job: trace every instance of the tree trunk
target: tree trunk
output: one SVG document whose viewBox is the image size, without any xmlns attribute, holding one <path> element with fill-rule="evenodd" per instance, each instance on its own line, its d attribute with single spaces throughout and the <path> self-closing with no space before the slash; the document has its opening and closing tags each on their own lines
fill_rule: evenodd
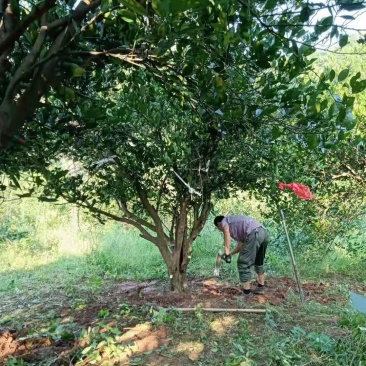
<svg viewBox="0 0 366 366">
<path fill-rule="evenodd" d="M 173 291 L 182 292 L 186 290 L 188 286 L 187 279 L 186 269 L 180 268 L 182 269 L 176 268 L 172 274 L 169 276 L 171 276 L 170 283 L 170 287 L 171 291 Z"/>
<path fill-rule="evenodd" d="M 177 255 L 176 250 L 176 246 L 173 250 L 172 254 L 168 248 L 170 243 L 168 242 L 159 241 L 160 244 L 157 246 L 163 258 L 166 265 L 168 274 L 170 279 L 170 290 L 173 291 L 182 292 L 188 287 L 187 278 L 187 268 L 189 260 L 189 248 L 185 249 L 185 246 L 181 246 L 180 251 L 180 255 Z"/>
<path fill-rule="evenodd" d="M 209 201 L 203 206 L 201 212 L 195 219 L 193 226 L 189 230 L 187 221 L 188 215 L 188 198 L 183 198 L 180 203 L 179 213 L 176 218 L 175 229 L 174 245 L 172 249 L 170 241 L 166 245 L 162 237 L 157 243 L 164 243 L 161 245 L 157 245 L 163 257 L 168 270 L 170 281 L 170 289 L 173 291 L 182 292 L 186 290 L 188 286 L 187 275 L 187 269 L 191 256 L 192 249 L 191 245 L 201 231 L 206 221 L 210 211 L 211 205 Z M 172 252 L 166 250 L 169 246 L 172 250 Z"/>
</svg>

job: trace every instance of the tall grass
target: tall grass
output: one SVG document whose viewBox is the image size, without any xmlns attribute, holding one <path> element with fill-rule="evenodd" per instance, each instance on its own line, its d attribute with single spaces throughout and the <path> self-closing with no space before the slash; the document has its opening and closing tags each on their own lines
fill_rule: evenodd
<svg viewBox="0 0 366 366">
<path fill-rule="evenodd" d="M 137 231 L 115 222 L 109 222 L 104 226 L 86 217 L 70 206 L 56 206 L 31 200 L 22 200 L 0 205 L 0 291 L 13 287 L 15 282 L 20 286 L 31 276 L 35 276 L 41 280 L 46 280 L 49 272 L 53 278 L 58 279 L 65 273 L 64 279 L 73 280 L 72 276 L 97 276 L 105 278 L 111 277 L 125 280 L 168 279 L 165 265 L 156 246 L 142 239 Z M 310 250 L 304 251 L 294 240 L 296 258 L 303 279 L 321 279 L 335 274 L 348 275 L 363 280 L 366 276 L 366 267 L 362 257 L 352 256 L 343 248 L 325 254 Z M 218 249 L 222 249 L 223 238 L 210 219 L 193 245 L 192 257 L 188 270 L 189 277 L 212 277 Z M 292 275 L 292 269 L 284 237 L 277 235 L 281 228 L 272 228 L 272 239 L 267 254 L 267 273 L 271 276 Z M 222 263 L 222 277 L 238 283 L 235 258 L 231 264 Z"/>
<path fill-rule="evenodd" d="M 161 278 L 165 276 L 165 265 L 157 247 L 153 244 L 148 242 L 140 237 L 137 231 L 115 223 L 109 223 L 95 236 L 91 244 L 91 251 L 88 258 L 90 264 L 99 268 L 101 274 L 122 279 L 131 279 L 142 280 L 154 278 Z"/>
</svg>

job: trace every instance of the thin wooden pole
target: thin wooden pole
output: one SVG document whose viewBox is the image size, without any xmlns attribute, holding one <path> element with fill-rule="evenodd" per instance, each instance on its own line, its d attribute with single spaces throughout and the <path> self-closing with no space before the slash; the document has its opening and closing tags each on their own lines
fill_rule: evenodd
<svg viewBox="0 0 366 366">
<path fill-rule="evenodd" d="M 195 308 L 159 308 L 167 311 L 170 310 L 186 312 L 187 312 L 200 310 L 206 312 L 225 312 L 244 313 L 266 313 L 266 309 L 252 309 L 224 308 L 203 308 L 197 307 L 199 308 L 193 307 Z"/>
<path fill-rule="evenodd" d="M 283 225 L 287 239 L 289 252 L 290 254 L 292 264 L 296 281 L 297 283 L 300 299 L 301 303 L 305 303 L 305 299 L 301 285 L 300 277 L 297 266 L 296 264 L 294 255 L 291 242 L 289 236 L 287 228 L 285 216 L 283 210 L 280 210 L 281 215 L 282 219 Z"/>
</svg>

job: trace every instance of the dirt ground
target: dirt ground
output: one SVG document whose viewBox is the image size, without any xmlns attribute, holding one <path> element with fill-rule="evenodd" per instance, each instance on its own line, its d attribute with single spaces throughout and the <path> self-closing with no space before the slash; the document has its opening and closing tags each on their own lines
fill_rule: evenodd
<svg viewBox="0 0 366 366">
<path fill-rule="evenodd" d="M 166 290 L 166 283 L 159 281 L 139 282 L 127 281 L 118 283 L 102 289 L 96 296 L 95 301 L 84 308 L 76 310 L 65 306 L 60 307 L 58 316 L 68 320 L 70 316 L 80 329 L 89 327 L 100 321 L 99 311 L 106 309 L 112 312 L 122 303 L 132 307 L 168 308 L 173 307 L 194 307 L 199 306 L 207 308 L 263 308 L 268 304 L 274 306 L 285 305 L 289 303 L 289 299 L 297 296 L 297 286 L 290 277 L 268 278 L 266 293 L 243 301 L 240 288 L 216 279 L 191 279 L 189 290 L 185 293 L 173 293 Z M 53 366 L 66 364 L 61 356 L 69 354 L 82 346 L 73 339 L 56 340 L 51 337 L 30 337 L 28 326 L 20 330 L 16 330 L 3 327 L 0 331 L 0 365 L 4 365 L 8 356 L 21 357 L 24 361 L 33 362 L 47 358 L 55 358 Z M 321 304 L 328 305 L 335 303 L 346 305 L 347 299 L 340 299 L 336 291 L 332 291 L 331 284 L 309 282 L 302 285 L 307 301 L 315 301 Z M 139 347 L 148 351 L 151 344 L 156 346 L 166 343 L 165 330 L 137 329 L 129 327 L 127 333 L 123 333 L 124 341 L 139 343 Z M 366 293 L 366 285 L 359 285 L 355 290 L 360 293 Z M 294 300 L 291 306 L 299 306 Z M 121 360 L 120 365 L 126 364 Z"/>
<path fill-rule="evenodd" d="M 122 283 L 114 289 L 114 293 L 109 295 L 117 298 L 122 296 L 129 302 L 136 304 L 146 304 L 146 302 L 164 307 L 190 307 L 201 306 L 211 308 L 227 308 L 262 307 L 267 303 L 274 306 L 278 305 L 285 304 L 290 291 L 297 296 L 297 286 L 291 278 L 287 277 L 267 279 L 267 289 L 265 294 L 255 296 L 244 302 L 241 296 L 241 291 L 240 287 L 230 284 L 224 283 L 216 279 L 200 280 L 191 280 L 189 287 L 190 291 L 182 294 L 178 293 L 170 293 L 168 297 L 166 291 L 156 282 L 150 283 L 146 282 L 136 286 L 134 282 Z M 317 284 L 309 282 L 302 285 L 307 300 L 314 300 L 321 303 L 337 302 L 338 298 L 327 295 L 326 290 L 330 288 L 330 284 Z"/>
</svg>

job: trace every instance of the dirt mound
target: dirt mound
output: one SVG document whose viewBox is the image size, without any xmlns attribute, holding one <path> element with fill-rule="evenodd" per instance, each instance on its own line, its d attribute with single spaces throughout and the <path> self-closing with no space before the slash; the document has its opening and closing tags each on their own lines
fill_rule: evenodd
<svg viewBox="0 0 366 366">
<path fill-rule="evenodd" d="M 14 335 L 9 331 L 1 332 L 0 330 L 0 360 L 5 357 L 9 355 L 11 355 L 16 351 L 19 346 L 19 343 Z"/>
<path fill-rule="evenodd" d="M 43 360 L 48 357 L 62 356 L 62 352 L 68 352 L 73 346 L 73 341 L 55 340 L 46 337 L 32 338 L 33 337 L 25 338 L 23 337 L 25 330 L 23 329 L 17 332 L 13 331 L 0 331 L 0 365 L 3 365 L 5 360 L 10 356 L 16 357 L 20 357 L 27 362 L 35 362 Z M 52 364 L 57 366 L 57 363 Z"/>
</svg>

